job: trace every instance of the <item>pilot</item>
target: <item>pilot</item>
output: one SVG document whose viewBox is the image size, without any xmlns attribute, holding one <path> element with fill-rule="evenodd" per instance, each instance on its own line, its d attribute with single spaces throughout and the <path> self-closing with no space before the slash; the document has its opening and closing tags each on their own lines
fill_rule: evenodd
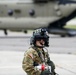
<svg viewBox="0 0 76 75">
<path fill-rule="evenodd" d="M 32 36 L 30 42 L 31 47 L 24 53 L 24 57 L 22 62 L 22 66 L 23 70 L 28 74 L 26 75 L 56 75 L 55 70 L 55 66 L 53 62 L 51 61 L 49 56 L 48 51 L 45 47 L 49 47 L 49 38 L 48 34 L 46 30 L 42 28 L 38 29 L 37 29 L 34 31 Z"/>
</svg>

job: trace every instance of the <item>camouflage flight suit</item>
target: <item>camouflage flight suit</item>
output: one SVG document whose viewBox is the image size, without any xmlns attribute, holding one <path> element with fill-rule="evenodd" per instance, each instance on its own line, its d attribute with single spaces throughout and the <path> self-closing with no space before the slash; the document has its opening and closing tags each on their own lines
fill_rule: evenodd
<svg viewBox="0 0 76 75">
<path fill-rule="evenodd" d="M 40 50 L 39 48 L 36 48 L 37 47 L 33 48 L 32 47 L 27 50 L 27 51 L 24 53 L 24 58 L 23 58 L 22 67 L 24 71 L 27 73 L 27 75 L 41 75 L 41 71 L 35 68 L 35 66 L 38 66 L 39 64 L 42 64 L 43 62 L 42 59 L 40 57 L 38 52 L 43 52 L 43 55 L 45 59 L 45 63 L 53 67 L 53 71 L 55 69 L 55 67 L 52 61 L 50 61 L 50 59 L 48 58 L 48 53 L 43 50 Z M 52 62 L 50 63 L 50 62 Z M 44 51 L 44 52 L 43 51 Z M 53 74 L 54 75 L 54 74 Z"/>
</svg>

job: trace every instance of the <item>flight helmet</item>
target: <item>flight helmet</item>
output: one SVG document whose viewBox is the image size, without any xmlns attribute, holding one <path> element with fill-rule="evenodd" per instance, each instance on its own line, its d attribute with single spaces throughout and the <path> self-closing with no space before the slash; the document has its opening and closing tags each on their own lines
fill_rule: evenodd
<svg viewBox="0 0 76 75">
<path fill-rule="evenodd" d="M 30 41 L 30 44 L 36 46 L 36 40 L 38 40 L 43 39 L 45 42 L 44 46 L 48 47 L 49 45 L 49 38 L 47 30 L 43 28 L 38 28 L 40 29 L 36 29 L 33 33 Z"/>
</svg>

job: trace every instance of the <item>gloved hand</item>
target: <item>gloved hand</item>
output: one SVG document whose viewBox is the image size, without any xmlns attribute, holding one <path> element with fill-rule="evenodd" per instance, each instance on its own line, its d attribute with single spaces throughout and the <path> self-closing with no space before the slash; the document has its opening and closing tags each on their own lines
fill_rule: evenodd
<svg viewBox="0 0 76 75">
<path fill-rule="evenodd" d="M 46 69 L 46 66 L 43 64 L 36 66 L 37 69 L 43 71 Z"/>
<path fill-rule="evenodd" d="M 51 72 L 50 71 L 46 69 L 47 70 L 42 71 L 40 75 L 51 75 Z"/>
<path fill-rule="evenodd" d="M 49 70 L 51 73 L 51 66 L 46 66 L 45 64 L 41 64 L 41 65 L 36 66 L 37 69 L 42 71 L 47 70 Z"/>
</svg>

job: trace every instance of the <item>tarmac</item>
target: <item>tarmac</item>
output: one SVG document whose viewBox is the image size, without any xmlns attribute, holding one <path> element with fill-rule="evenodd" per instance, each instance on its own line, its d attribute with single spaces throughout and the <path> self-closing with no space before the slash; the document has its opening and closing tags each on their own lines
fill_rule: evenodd
<svg viewBox="0 0 76 75">
<path fill-rule="evenodd" d="M 15 32 L 14 33 L 10 32 L 9 32 L 8 36 L 5 36 L 3 33 L 3 31 L 1 31 L 0 36 L 0 75 L 25 75 L 27 74 L 23 71 L 22 66 L 22 62 L 24 54 L 24 52 L 28 49 L 30 45 L 29 46 L 30 42 L 30 38 L 31 34 L 27 34 Z M 50 57 L 50 59 L 55 63 L 56 67 L 56 69 L 55 69 L 58 74 L 61 75 L 76 75 L 76 37 L 67 37 L 61 38 L 61 37 L 57 35 L 58 36 L 54 35 L 50 35 L 50 40 L 48 41 L 50 41 L 49 45 L 50 45 L 48 49 L 47 47 Z"/>
</svg>

